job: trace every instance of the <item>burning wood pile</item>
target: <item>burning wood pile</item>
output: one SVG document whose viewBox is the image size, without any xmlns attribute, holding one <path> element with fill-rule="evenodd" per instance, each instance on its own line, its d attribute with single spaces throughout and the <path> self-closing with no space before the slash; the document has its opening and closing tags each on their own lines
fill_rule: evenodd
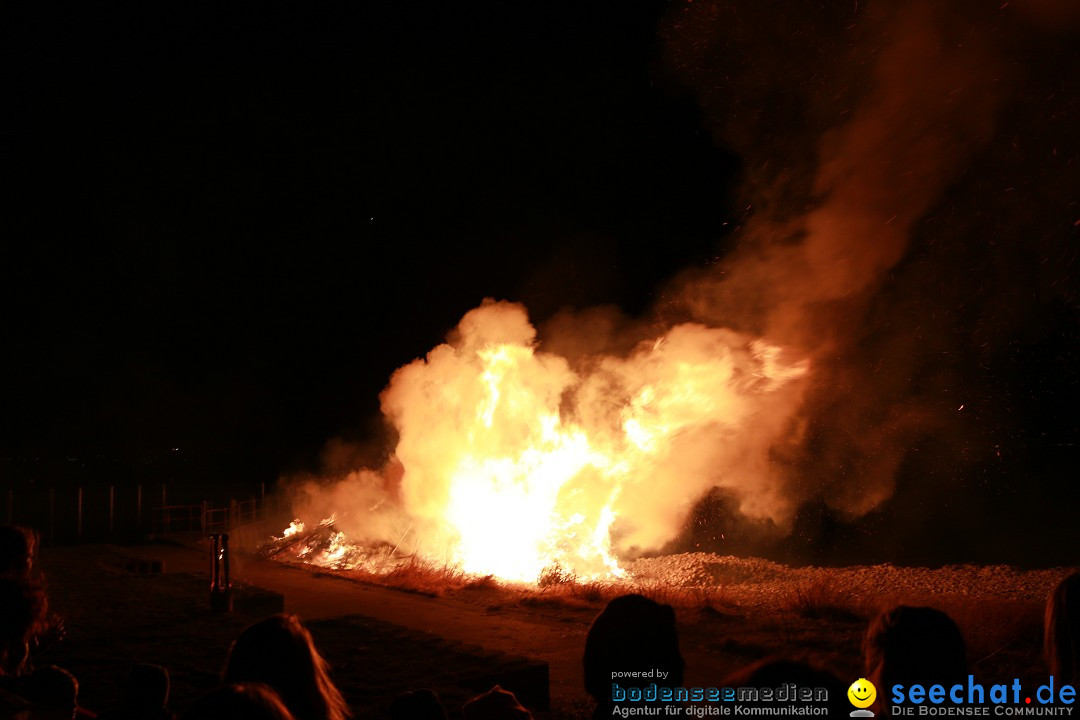
<svg viewBox="0 0 1080 720">
<path fill-rule="evenodd" d="M 398 547 L 385 543 L 376 543 L 365 545 L 348 543 L 345 534 L 335 526 L 336 518 L 332 515 L 308 529 L 303 522 L 293 521 L 280 537 L 275 537 L 259 548 L 258 553 L 261 557 L 288 562 L 299 562 L 336 570 L 360 570 L 375 574 L 388 573 L 413 556 L 400 551 Z"/>
</svg>

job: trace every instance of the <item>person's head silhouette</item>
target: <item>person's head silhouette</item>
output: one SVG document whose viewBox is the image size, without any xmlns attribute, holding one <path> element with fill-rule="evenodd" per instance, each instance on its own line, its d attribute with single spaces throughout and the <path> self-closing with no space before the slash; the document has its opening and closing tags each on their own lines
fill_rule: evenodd
<svg viewBox="0 0 1080 720">
<path fill-rule="evenodd" d="M 245 629 L 234 643 L 223 676 L 224 683 L 262 682 L 274 689 L 297 720 L 343 720 L 350 715 L 341 694 L 329 678 L 327 665 L 317 650 L 309 632 L 296 615 L 278 613 Z"/>
<path fill-rule="evenodd" d="M 663 605 L 638 594 L 629 594 L 612 599 L 592 624 L 587 636 L 583 660 L 585 688 L 598 704 L 596 715 L 611 714 L 606 711 L 613 706 L 613 673 L 653 672 L 653 676 L 646 679 L 630 679 L 635 686 L 654 683 L 659 687 L 678 687 L 682 685 L 685 664 L 679 648 L 674 609 L 668 605 Z"/>
<path fill-rule="evenodd" d="M 1050 594 L 1047 601 L 1044 620 L 1044 654 L 1047 667 L 1050 673 L 1058 682 L 1076 687 L 1080 682 L 1080 573 L 1073 573 L 1061 581 Z"/>
</svg>

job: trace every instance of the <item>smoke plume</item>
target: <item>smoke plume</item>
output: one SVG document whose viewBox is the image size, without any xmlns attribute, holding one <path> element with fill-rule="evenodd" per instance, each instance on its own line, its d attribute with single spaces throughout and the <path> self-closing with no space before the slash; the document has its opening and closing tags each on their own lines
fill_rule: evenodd
<svg viewBox="0 0 1080 720">
<path fill-rule="evenodd" d="M 823 8 L 797 17 L 774 13 L 776 8 L 709 2 L 689 4 L 664 30 L 669 63 L 697 91 L 718 137 L 735 144 L 745 157 L 749 205 L 761 201 L 749 214 L 734 249 L 719 268 L 687 273 L 670 289 L 667 308 L 707 323 L 735 326 L 806 354 L 818 370 L 799 415 L 807 425 L 806 442 L 779 460 L 789 465 L 784 493 L 802 500 L 818 498 L 843 515 L 857 518 L 891 497 L 898 468 L 918 441 L 934 434 L 956 433 L 956 422 L 940 412 L 953 401 L 940 395 L 946 382 L 918 364 L 928 356 L 919 346 L 937 338 L 917 337 L 918 316 L 887 330 L 876 323 L 889 314 L 886 303 L 897 302 L 895 269 L 905 260 L 918 227 L 993 134 L 996 116 L 1009 84 L 997 50 L 994 21 L 951 5 L 916 2 Z M 766 37 L 790 46 L 768 50 Z"/>
</svg>

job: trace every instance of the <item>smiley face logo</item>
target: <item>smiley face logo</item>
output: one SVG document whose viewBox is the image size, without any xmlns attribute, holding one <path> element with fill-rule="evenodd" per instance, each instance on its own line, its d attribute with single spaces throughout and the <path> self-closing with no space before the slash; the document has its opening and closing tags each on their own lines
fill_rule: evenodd
<svg viewBox="0 0 1080 720">
<path fill-rule="evenodd" d="M 873 704 L 876 698 L 876 688 L 871 682 L 864 678 L 860 678 L 849 686 L 847 694 L 851 704 L 857 708 L 864 709 Z"/>
</svg>

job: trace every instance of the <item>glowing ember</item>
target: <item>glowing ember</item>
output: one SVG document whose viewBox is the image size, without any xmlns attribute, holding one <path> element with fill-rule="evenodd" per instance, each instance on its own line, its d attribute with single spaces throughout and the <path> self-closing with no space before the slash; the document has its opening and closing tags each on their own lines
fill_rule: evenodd
<svg viewBox="0 0 1080 720">
<path fill-rule="evenodd" d="M 596 357 L 574 370 L 565 358 L 538 350 L 523 307 L 489 302 L 465 315 L 453 340 L 397 371 L 382 396 L 382 410 L 399 432 L 394 462 L 381 473 L 355 473 L 331 501 L 338 517 L 321 525 L 343 528 L 323 537 L 317 552 L 312 545 L 295 553 L 308 563 L 348 568 L 347 558 L 357 545 L 380 541 L 431 560 L 459 565 L 463 571 L 531 582 L 552 568 L 584 580 L 621 575 L 615 553 L 618 548 L 654 547 L 671 539 L 694 501 L 710 486 L 745 482 L 731 457 L 771 442 L 783 428 L 796 393 L 787 395 L 776 412 L 769 399 L 807 372 L 807 363 L 784 364 L 780 349 L 729 331 L 688 324 L 676 327 L 625 357 Z M 750 508 L 769 492 L 765 486 L 745 499 Z M 288 539 L 304 529 L 296 520 L 284 533 Z M 307 488 L 312 498 L 328 499 L 327 493 Z M 393 466 L 402 474 L 396 486 L 391 480 Z M 351 510 L 340 507 L 347 496 Z"/>
</svg>

